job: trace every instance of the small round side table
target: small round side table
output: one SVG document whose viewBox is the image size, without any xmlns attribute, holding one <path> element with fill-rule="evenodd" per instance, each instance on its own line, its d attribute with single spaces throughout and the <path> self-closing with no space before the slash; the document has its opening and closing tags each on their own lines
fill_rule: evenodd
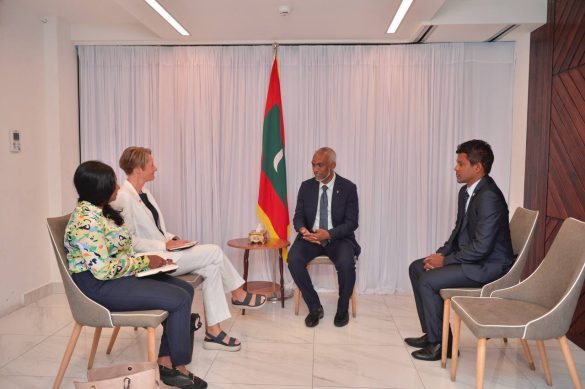
<svg viewBox="0 0 585 389">
<path fill-rule="evenodd" d="M 282 309 L 284 306 L 284 290 L 283 263 L 282 250 L 291 244 L 286 240 L 280 239 L 269 239 L 265 244 L 253 244 L 249 242 L 248 238 L 238 238 L 227 241 L 227 245 L 231 247 L 244 250 L 244 273 L 243 277 L 245 282 L 244 288 L 247 292 L 250 286 L 247 280 L 249 267 L 249 254 L 250 250 L 278 250 L 278 254 L 280 277 L 280 296 Z M 254 287 L 254 290 L 264 289 L 268 285 L 273 289 L 274 283 L 272 282 L 257 281 L 254 283 L 262 284 Z M 244 315 L 246 310 L 241 310 Z"/>
</svg>

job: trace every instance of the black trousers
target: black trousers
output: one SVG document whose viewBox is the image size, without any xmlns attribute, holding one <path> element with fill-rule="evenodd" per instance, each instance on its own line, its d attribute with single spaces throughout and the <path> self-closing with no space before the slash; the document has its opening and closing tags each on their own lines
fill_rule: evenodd
<svg viewBox="0 0 585 389">
<path fill-rule="evenodd" d="M 173 365 L 185 365 L 190 363 L 192 358 L 192 352 L 190 340 L 190 320 L 191 308 L 194 292 L 193 287 L 188 283 L 167 274 L 161 274 L 149 277 L 139 278 L 133 276 L 103 281 L 94 278 L 90 271 L 72 274 L 74 281 L 84 294 L 88 297 L 112 311 L 127 311 L 160 309 L 168 311 L 169 315 L 163 323 L 163 330 L 158 357 L 170 356 Z"/>
<path fill-rule="evenodd" d="M 331 259 L 334 264 L 338 274 L 339 296 L 337 308 L 337 313 L 345 313 L 348 311 L 349 301 L 351 297 L 355 283 L 356 277 L 354 258 L 355 253 L 351 244 L 342 240 L 334 240 L 324 247 L 319 244 L 311 243 L 301 239 L 297 239 L 292 246 L 289 252 L 288 259 L 288 267 L 296 284 L 299 288 L 310 312 L 317 310 L 321 305 L 318 295 L 314 288 L 309 274 L 306 268 L 307 264 L 314 258 L 320 255 L 326 255 Z"/>
<path fill-rule="evenodd" d="M 429 342 L 434 343 L 440 343 L 442 338 L 443 300 L 440 295 L 440 290 L 444 288 L 448 288 L 471 287 L 475 288 L 483 286 L 485 284 L 469 279 L 464 275 L 460 265 L 450 265 L 428 271 L 424 270 L 423 258 L 412 262 L 409 268 L 409 274 L 415 298 L 416 306 L 421 326 L 423 332 L 427 334 Z"/>
</svg>

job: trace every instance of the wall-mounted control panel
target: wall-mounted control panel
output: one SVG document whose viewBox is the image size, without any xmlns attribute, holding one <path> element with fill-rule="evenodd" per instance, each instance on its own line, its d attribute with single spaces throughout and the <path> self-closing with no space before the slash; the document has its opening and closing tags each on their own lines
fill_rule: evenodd
<svg viewBox="0 0 585 389">
<path fill-rule="evenodd" d="M 17 153 L 21 152 L 21 135 L 20 131 L 16 130 L 9 130 L 9 148 L 10 152 Z"/>
</svg>

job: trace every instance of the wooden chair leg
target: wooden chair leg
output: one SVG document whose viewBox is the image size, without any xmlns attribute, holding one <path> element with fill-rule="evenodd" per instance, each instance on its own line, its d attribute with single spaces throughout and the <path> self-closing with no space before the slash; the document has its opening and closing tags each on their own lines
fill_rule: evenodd
<svg viewBox="0 0 585 389">
<path fill-rule="evenodd" d="M 203 316 L 204 314 L 203 322 L 205 326 L 205 330 L 207 333 L 208 329 L 207 315 L 206 313 L 205 304 L 203 304 Z"/>
<path fill-rule="evenodd" d="M 446 368 L 447 357 L 448 345 L 448 337 L 450 317 L 450 312 L 451 300 L 452 299 L 448 298 L 444 300 L 443 318 L 442 335 L 442 344 L 441 367 Z"/>
<path fill-rule="evenodd" d="M 294 296 L 295 300 L 294 311 L 295 315 L 298 315 L 299 311 L 300 299 L 300 290 L 298 287 L 295 289 Z"/>
<path fill-rule="evenodd" d="M 545 377 L 545 380 L 548 386 L 552 386 L 552 379 L 551 372 L 549 367 L 548 360 L 544 343 L 545 342 L 541 340 L 537 340 L 536 342 L 540 357 Z"/>
<path fill-rule="evenodd" d="M 352 315 L 354 319 L 357 315 L 357 296 L 356 292 L 355 287 L 354 287 L 351 298 L 352 310 Z"/>
<path fill-rule="evenodd" d="M 524 355 L 528 362 L 529 368 L 534 371 L 537 369 L 535 369 L 535 365 L 530 349 L 528 343 L 525 339 L 520 339 Z"/>
<path fill-rule="evenodd" d="M 477 342 L 477 351 L 476 374 L 476 389 L 483 389 L 485 370 L 485 361 L 487 338 L 480 338 Z"/>
<path fill-rule="evenodd" d="M 113 331 L 107 348 L 106 353 L 108 355 L 110 354 L 113 348 L 114 344 L 116 340 L 120 330 L 120 326 L 116 326 Z"/>
<path fill-rule="evenodd" d="M 561 349 L 563 353 L 573 384 L 575 389 L 584 389 L 580 381 L 579 377 L 570 349 L 566 336 L 562 336 L 558 338 L 560 343 Z"/>
<path fill-rule="evenodd" d="M 76 322 L 63 357 L 56 377 L 52 389 L 58 389 L 62 382 L 64 375 L 69 363 L 83 326 L 77 323 Z"/>
<path fill-rule="evenodd" d="M 93 340 L 90 352 L 88 363 L 88 370 L 92 368 L 99 341 L 101 334 L 102 328 L 100 327 L 96 327 L 94 333 Z"/>
<path fill-rule="evenodd" d="M 451 381 L 455 382 L 458 361 L 459 347 L 459 339 L 460 335 L 461 319 L 455 311 L 454 313 L 453 339 L 452 351 L 451 374 Z"/>
<path fill-rule="evenodd" d="M 147 327 L 147 345 L 148 361 L 151 362 L 156 362 L 155 349 L 155 328 L 153 327 Z"/>
</svg>

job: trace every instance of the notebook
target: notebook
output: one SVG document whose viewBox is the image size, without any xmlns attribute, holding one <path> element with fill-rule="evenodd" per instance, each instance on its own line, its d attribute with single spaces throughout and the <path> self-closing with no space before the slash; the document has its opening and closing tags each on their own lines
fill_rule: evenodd
<svg viewBox="0 0 585 389">
<path fill-rule="evenodd" d="M 178 265 L 174 264 L 169 264 L 153 269 L 146 270 L 136 273 L 135 276 L 138 277 L 144 277 L 154 275 L 160 273 L 168 273 L 176 271 L 178 269 Z"/>
<path fill-rule="evenodd" d="M 176 247 L 172 249 L 166 250 L 171 252 L 184 250 L 192 247 L 198 244 L 200 242 L 196 241 L 191 241 L 189 242 L 184 244 L 180 246 Z"/>
</svg>

